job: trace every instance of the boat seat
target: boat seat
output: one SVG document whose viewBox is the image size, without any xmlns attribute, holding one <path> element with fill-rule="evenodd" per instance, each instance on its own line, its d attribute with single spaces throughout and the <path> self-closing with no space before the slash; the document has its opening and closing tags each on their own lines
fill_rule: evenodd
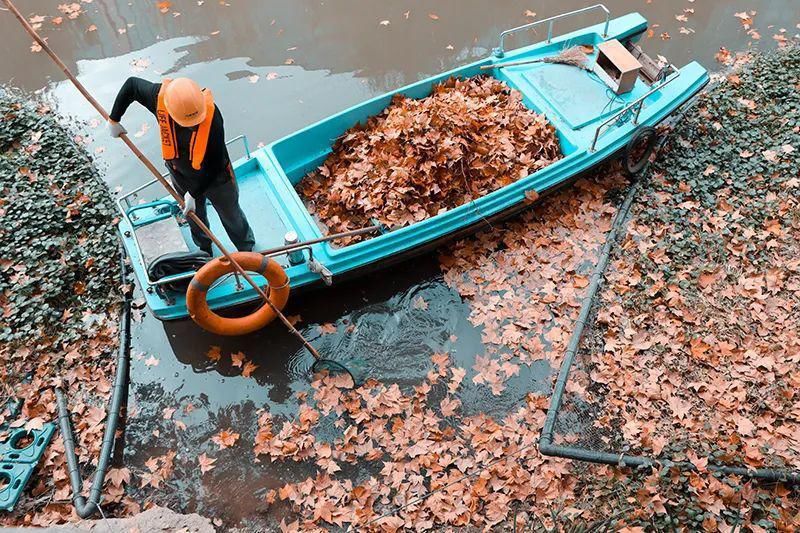
<svg viewBox="0 0 800 533">
<path fill-rule="evenodd" d="M 196 271 L 206 264 L 211 258 L 208 254 L 202 251 L 195 251 L 193 252 L 172 252 L 164 254 L 155 259 L 148 267 L 148 274 L 151 280 L 156 281 L 171 276 L 188 272 Z M 191 278 L 187 278 L 166 284 L 165 287 L 170 290 L 180 292 L 185 291 Z"/>
</svg>

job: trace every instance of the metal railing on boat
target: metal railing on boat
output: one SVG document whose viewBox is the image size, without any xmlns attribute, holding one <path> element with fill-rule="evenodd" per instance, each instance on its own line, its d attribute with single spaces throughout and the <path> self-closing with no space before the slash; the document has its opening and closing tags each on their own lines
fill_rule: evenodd
<svg viewBox="0 0 800 533">
<path fill-rule="evenodd" d="M 139 192 L 155 184 L 158 180 L 155 178 L 137 187 L 120 196 L 117 201 L 118 206 L 125 216 L 126 210 L 122 206 L 123 200 L 129 209 L 131 206 L 128 198 L 137 196 Z M 225 142 L 226 146 L 227 146 L 239 140 L 242 140 L 246 155 L 247 160 L 251 159 L 252 157 L 247 136 L 243 134 L 239 135 Z M 169 172 L 166 171 L 160 175 L 165 178 L 169 176 Z"/>
<path fill-rule="evenodd" d="M 131 227 L 130 232 L 126 232 L 125 236 L 132 239 L 144 277 L 147 292 L 152 292 L 154 288 L 190 278 L 196 274 L 195 270 L 169 276 L 156 280 L 150 278 L 147 265 L 142 253 L 142 248 L 135 230 L 135 215 L 130 216 L 137 206 L 132 205 L 130 200 L 137 197 L 140 192 L 157 183 L 158 179 L 153 179 L 120 196 L 117 200 L 117 205 L 122 215 Z M 292 252 L 308 250 L 308 268 L 319 275 L 326 284 L 330 285 L 332 276 L 331 272 L 314 258 L 312 245 L 385 230 L 380 224 L 367 227 L 276 247 L 258 252 L 267 257 L 274 257 L 288 254 Z M 225 142 L 227 146 L 242 139 L 248 161 L 252 157 L 247 136 L 241 134 Z M 153 202 L 140 207 L 156 207 Z M 162 177 L 168 177 L 170 172 L 163 172 Z M 240 287 L 237 277 L 237 288 Z M 173 203 L 166 201 L 165 205 Z"/>
<path fill-rule="evenodd" d="M 312 245 L 370 233 L 378 232 L 384 229 L 380 226 L 369 226 L 367 227 L 330 235 L 310 240 L 268 249 L 257 252 L 267 257 L 275 257 L 288 254 L 291 252 L 307 250 L 309 255 L 308 260 L 309 270 L 320 275 L 326 284 L 330 286 L 332 274 L 320 263 L 314 258 Z M 151 279 L 143 257 L 140 252 L 139 256 L 148 288 L 164 285 L 191 278 L 195 275 L 196 270 L 188 271 L 184 273 L 173 275 L 156 280 Z"/>
<path fill-rule="evenodd" d="M 680 77 L 680 70 L 671 63 L 661 72 L 672 71 L 668 74 L 664 74 L 661 83 L 653 84 L 650 90 L 633 102 L 629 104 L 614 114 L 597 127 L 593 139 L 589 152 L 594 152 L 598 141 L 603 129 L 609 125 L 615 122 L 635 108 L 632 123 L 637 126 L 640 114 L 646 99 L 664 87 Z"/>
<path fill-rule="evenodd" d="M 499 39 L 499 46 L 493 49 L 493 55 L 496 57 L 503 57 L 505 53 L 505 37 L 523 30 L 531 29 L 546 23 L 548 24 L 548 32 L 546 41 L 548 44 L 552 41 L 554 22 L 566 18 L 576 15 L 599 9 L 605 13 L 605 22 L 602 36 L 607 38 L 611 14 L 608 8 L 602 4 L 597 4 L 569 12 L 564 13 L 506 30 L 501 33 Z"/>
<path fill-rule="evenodd" d="M 140 242 L 135 230 L 135 218 L 130 216 L 129 212 L 133 206 L 132 205 L 130 199 L 138 197 L 139 193 L 157 183 L 159 180 L 154 178 L 120 196 L 116 202 L 121 214 L 131 227 L 130 235 L 124 235 L 133 239 L 138 258 L 146 279 L 145 280 L 148 286 L 146 290 L 152 290 L 152 286 L 162 285 L 190 277 L 194 275 L 192 271 L 190 276 L 186 276 L 180 275 L 167 277 L 160 280 L 154 281 L 150 279 L 147 265 L 143 256 Z M 242 134 L 226 141 L 226 146 L 240 140 L 243 142 L 247 161 L 252 158 L 248 139 L 246 135 Z M 166 171 L 160 175 L 165 178 L 169 177 L 169 172 Z"/>
</svg>

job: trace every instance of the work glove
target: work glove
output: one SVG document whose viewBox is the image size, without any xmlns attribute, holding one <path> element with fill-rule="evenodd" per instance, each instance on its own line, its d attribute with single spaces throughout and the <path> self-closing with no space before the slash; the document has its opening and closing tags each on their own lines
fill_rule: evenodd
<svg viewBox="0 0 800 533">
<path fill-rule="evenodd" d="M 189 212 L 194 212 L 196 209 L 196 203 L 194 197 L 187 191 L 184 196 L 184 201 L 183 216 L 187 216 Z"/>
<path fill-rule="evenodd" d="M 127 134 L 127 130 L 118 122 L 113 121 L 109 119 L 108 122 L 108 127 L 110 135 L 114 138 L 119 138 L 121 134 Z"/>
</svg>

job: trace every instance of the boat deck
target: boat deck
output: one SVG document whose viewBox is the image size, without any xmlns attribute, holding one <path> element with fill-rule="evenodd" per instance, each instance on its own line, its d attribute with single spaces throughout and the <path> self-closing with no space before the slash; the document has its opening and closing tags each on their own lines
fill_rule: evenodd
<svg viewBox="0 0 800 533">
<path fill-rule="evenodd" d="M 525 71 L 507 72 L 508 79 L 538 107 L 542 108 L 551 119 L 560 122 L 561 130 L 579 130 L 595 122 L 607 118 L 644 94 L 649 88 L 641 80 L 637 81 L 632 91 L 622 95 L 615 95 L 596 75 L 565 65 L 543 63 Z"/>
<path fill-rule="evenodd" d="M 253 230 L 256 242 L 255 249 L 262 250 L 282 246 L 284 242 L 284 235 L 291 229 L 280 215 L 280 206 L 270 197 L 264 174 L 259 167 L 253 165 L 236 168 L 236 172 L 240 204 Z M 209 202 L 207 209 L 210 227 L 215 229 L 215 233 L 227 249 L 232 251 L 236 249 L 225 231 L 216 212 Z M 196 251 L 197 247 L 192 240 L 188 225 L 181 225 L 181 230 L 190 250 Z M 283 266 L 288 266 L 288 261 L 285 256 L 278 256 L 274 258 Z M 220 251 L 214 248 L 215 255 L 221 255 Z"/>
</svg>

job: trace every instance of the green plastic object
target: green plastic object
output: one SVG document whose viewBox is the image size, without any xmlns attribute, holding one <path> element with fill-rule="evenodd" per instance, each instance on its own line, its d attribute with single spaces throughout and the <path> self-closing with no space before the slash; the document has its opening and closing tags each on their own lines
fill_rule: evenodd
<svg viewBox="0 0 800 533">
<path fill-rule="evenodd" d="M 39 430 L 29 430 L 22 428 L 12 428 L 9 435 L 3 442 L 0 442 L 0 461 L 7 463 L 22 463 L 34 465 L 38 463 L 45 451 L 54 433 L 56 428 L 55 424 L 47 423 Z M 30 438 L 30 442 L 26 441 Z"/>
<path fill-rule="evenodd" d="M 10 511 L 15 507 L 40 459 L 44 453 L 55 431 L 55 424 L 47 423 L 39 430 L 29 430 L 22 428 L 12 428 L 4 441 L 0 442 L 0 510 Z"/>
<path fill-rule="evenodd" d="M 14 508 L 22 494 L 35 468 L 36 464 L 22 463 L 13 463 L 4 461 L 0 463 L 0 510 L 10 511 Z"/>
</svg>

